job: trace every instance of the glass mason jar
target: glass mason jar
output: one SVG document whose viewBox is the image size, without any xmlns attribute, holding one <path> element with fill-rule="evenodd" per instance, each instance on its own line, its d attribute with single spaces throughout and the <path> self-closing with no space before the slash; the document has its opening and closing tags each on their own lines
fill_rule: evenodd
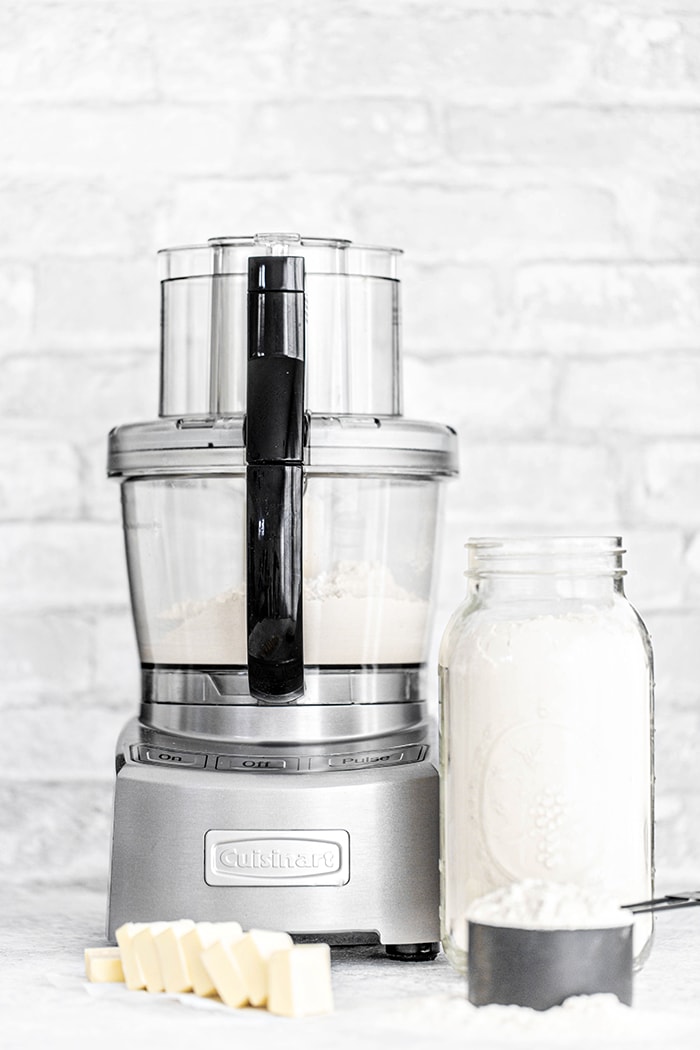
<svg viewBox="0 0 700 1050">
<path fill-rule="evenodd" d="M 581 885 L 626 904 L 653 897 L 653 671 L 651 643 L 643 623 L 623 593 L 622 543 L 618 537 L 587 538 L 473 539 L 468 542 L 467 596 L 448 622 L 440 648 L 441 874 L 441 919 L 443 947 L 451 964 L 463 973 L 467 970 L 466 913 L 472 900 L 513 882 L 531 878 Z M 635 919 L 635 961 L 639 967 L 649 951 L 653 926 L 651 914 Z"/>
</svg>

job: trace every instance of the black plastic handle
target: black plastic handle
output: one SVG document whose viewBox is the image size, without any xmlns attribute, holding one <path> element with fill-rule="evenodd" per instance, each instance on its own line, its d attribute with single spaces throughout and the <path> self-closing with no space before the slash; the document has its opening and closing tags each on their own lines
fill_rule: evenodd
<svg viewBox="0 0 700 1050">
<path fill-rule="evenodd" d="M 304 677 L 302 598 L 302 527 L 303 453 L 305 434 L 304 395 L 304 258 L 266 256 L 249 258 L 248 289 L 248 352 L 246 424 L 247 476 L 247 609 L 249 690 L 252 697 L 262 702 L 289 703 L 304 695 Z"/>
</svg>

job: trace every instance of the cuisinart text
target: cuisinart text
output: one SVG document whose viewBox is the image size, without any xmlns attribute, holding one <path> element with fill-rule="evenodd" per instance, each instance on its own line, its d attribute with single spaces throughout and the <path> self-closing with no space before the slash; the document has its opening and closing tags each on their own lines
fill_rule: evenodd
<svg viewBox="0 0 700 1050">
<path fill-rule="evenodd" d="M 205 859 L 206 881 L 212 885 L 262 885 L 310 884 L 343 885 L 349 880 L 349 834 L 343 830 L 334 829 L 313 832 L 259 831 L 208 831 L 205 837 Z"/>
</svg>

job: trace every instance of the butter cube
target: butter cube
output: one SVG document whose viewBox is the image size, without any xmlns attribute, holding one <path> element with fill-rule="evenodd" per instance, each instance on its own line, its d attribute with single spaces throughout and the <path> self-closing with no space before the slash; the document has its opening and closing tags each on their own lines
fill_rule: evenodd
<svg viewBox="0 0 700 1050">
<path fill-rule="evenodd" d="M 273 952 L 269 959 L 269 990 L 267 1006 L 269 1012 L 280 1016 L 299 1017 L 332 1012 L 333 1004 L 331 980 L 330 949 L 327 944 L 305 944 Z"/>
<path fill-rule="evenodd" d="M 214 944 L 204 950 L 201 956 L 202 962 L 208 973 L 221 1000 L 230 1007 L 237 1008 L 247 1005 L 249 1001 L 248 989 L 245 977 L 232 951 L 233 945 L 218 939 Z"/>
<path fill-rule="evenodd" d="M 248 991 L 249 1002 L 254 1006 L 262 1006 L 267 1002 L 268 986 L 268 959 L 274 951 L 292 947 L 294 943 L 288 933 L 265 930 L 253 929 L 231 945 L 231 951 L 243 975 Z"/>
<path fill-rule="evenodd" d="M 95 947 L 85 949 L 84 955 L 85 959 L 85 967 L 87 979 L 92 982 L 124 982 L 124 976 L 119 947 Z"/>
<path fill-rule="evenodd" d="M 202 961 L 201 956 L 204 950 L 210 947 L 219 940 L 232 941 L 242 935 L 242 929 L 239 923 L 231 921 L 218 923 L 206 922 L 197 923 L 194 928 L 184 933 L 180 941 L 180 946 L 183 952 L 194 992 L 199 996 L 208 997 L 216 994 L 216 988 Z"/>
<path fill-rule="evenodd" d="M 132 940 L 133 949 L 138 963 L 141 969 L 146 990 L 151 993 L 164 992 L 164 985 L 158 955 L 155 944 L 155 937 L 166 929 L 169 924 L 165 922 L 156 922 L 148 924 L 144 924 L 142 928 L 135 933 Z"/>
<path fill-rule="evenodd" d="M 192 990 L 192 982 L 191 977 L 181 942 L 185 933 L 194 929 L 195 923 L 191 920 L 180 920 L 171 923 L 161 932 L 154 936 L 155 947 L 159 962 L 162 981 L 165 991 L 171 993 L 187 992 Z"/>
<path fill-rule="evenodd" d="M 132 990 L 139 990 L 145 988 L 145 978 L 135 952 L 133 943 L 135 935 L 145 927 L 146 923 L 138 923 L 128 922 L 119 927 L 114 933 L 120 950 L 122 966 L 127 987 Z"/>
</svg>

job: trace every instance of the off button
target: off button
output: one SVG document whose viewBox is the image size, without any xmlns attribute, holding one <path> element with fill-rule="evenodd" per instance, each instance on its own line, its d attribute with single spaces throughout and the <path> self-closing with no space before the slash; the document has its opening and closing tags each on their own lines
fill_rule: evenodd
<svg viewBox="0 0 700 1050">
<path fill-rule="evenodd" d="M 206 754 L 173 750 L 165 748 L 160 748 L 149 745 L 140 745 L 132 748 L 132 757 L 137 761 L 164 765 L 194 768 L 205 768 L 207 758 Z"/>
<path fill-rule="evenodd" d="M 250 770 L 255 771 L 278 770 L 299 770 L 299 760 L 288 756 L 280 757 L 234 755 L 218 756 L 216 763 L 217 770 Z"/>
</svg>

